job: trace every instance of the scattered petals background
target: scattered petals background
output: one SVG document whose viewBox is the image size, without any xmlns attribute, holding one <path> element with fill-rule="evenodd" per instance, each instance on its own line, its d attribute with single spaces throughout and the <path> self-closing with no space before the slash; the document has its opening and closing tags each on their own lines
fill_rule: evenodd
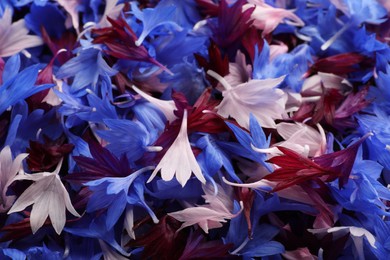
<svg viewBox="0 0 390 260">
<path fill-rule="evenodd" d="M 34 0 L 1 0 L 0 5 L 0 259 L 300 259 L 388 259 L 390 252 L 390 29 L 390 4 L 385 0 Z"/>
</svg>

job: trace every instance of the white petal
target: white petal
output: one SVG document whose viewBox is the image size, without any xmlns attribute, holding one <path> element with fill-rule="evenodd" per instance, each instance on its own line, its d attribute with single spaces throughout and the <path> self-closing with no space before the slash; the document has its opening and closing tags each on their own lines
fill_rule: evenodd
<svg viewBox="0 0 390 260">
<path fill-rule="evenodd" d="M 282 90 L 275 88 L 278 85 L 284 80 L 285 76 L 273 79 L 257 80 L 250 80 L 249 82 L 241 84 L 235 87 L 224 87 L 227 89 L 222 92 L 224 98 L 220 104 L 216 107 L 218 114 L 224 117 L 233 117 L 242 127 L 249 128 L 249 114 L 253 113 L 263 127 L 271 128 L 275 128 L 276 126 L 274 122 L 275 119 L 282 119 L 286 115 L 285 108 L 287 97 Z M 228 84 L 224 79 L 217 74 L 209 71 L 209 75 L 213 76 L 223 84 Z"/>
<path fill-rule="evenodd" d="M 292 123 L 279 123 L 276 127 L 276 129 L 278 133 L 282 138 L 286 140 L 290 138 L 294 133 L 302 129 L 304 127 L 300 124 Z"/>
<path fill-rule="evenodd" d="M 8 17 L 3 16 L 0 20 L 1 20 L 0 24 L 0 42 L 1 40 L 0 47 L 0 57 L 7 57 L 17 53 L 27 48 L 34 47 L 44 44 L 41 38 L 37 36 L 32 35 L 28 35 L 28 31 L 26 27 L 23 19 L 11 24 L 11 21 L 8 21 Z M 4 27 L 8 22 L 8 27 L 6 30 Z"/>
<path fill-rule="evenodd" d="M 22 166 L 21 164 L 22 162 L 28 155 L 27 153 L 22 153 L 18 155 L 14 160 L 12 164 L 12 166 L 10 170 L 10 171 L 12 174 L 12 176 L 15 176 L 18 171 L 19 171 Z"/>
<path fill-rule="evenodd" d="M 79 0 L 57 0 L 60 5 L 66 10 L 71 17 L 73 26 L 77 31 L 79 28 L 79 24 L 78 11 L 77 9 L 79 4 Z"/>
<path fill-rule="evenodd" d="M 4 183 L 3 182 L 4 179 L 8 179 L 10 178 L 12 174 L 11 170 L 12 164 L 12 156 L 11 151 L 9 146 L 6 146 L 1 150 L 0 155 L 0 172 L 1 174 L 0 183 Z"/>
<path fill-rule="evenodd" d="M 30 222 L 33 234 L 35 234 L 38 229 L 43 225 L 48 216 L 49 210 L 50 200 L 53 198 L 47 194 L 43 193 L 40 197 L 36 198 L 36 203 L 33 205 L 30 217 Z"/>
<path fill-rule="evenodd" d="M 367 240 L 372 247 L 376 248 L 375 244 L 376 240 L 374 236 L 367 230 L 366 229 L 352 226 L 351 228 L 350 226 L 350 231 L 351 235 L 359 237 L 364 236 L 365 236 Z"/>
<path fill-rule="evenodd" d="M 23 210 L 28 206 L 34 203 L 36 199 L 40 196 L 42 192 L 39 188 L 39 186 L 37 189 L 37 184 L 34 183 L 24 191 L 11 208 L 8 213 L 9 214 L 16 212 L 22 211 Z"/>
<path fill-rule="evenodd" d="M 126 210 L 124 224 L 124 226 L 128 234 L 132 239 L 136 239 L 134 229 L 133 231 L 134 223 L 134 217 L 133 208 L 131 207 L 127 207 Z"/>
<path fill-rule="evenodd" d="M 65 205 L 68 211 L 73 215 L 77 217 L 81 217 L 77 211 L 76 211 L 71 202 L 70 197 L 67 191 L 60 180 L 59 181 L 59 178 L 55 181 L 59 182 L 58 187 L 62 190 L 62 194 Z M 59 189 L 58 192 L 60 192 Z"/>
<path fill-rule="evenodd" d="M 149 182 L 156 176 L 157 172 L 161 169 L 161 176 L 163 180 L 167 181 L 171 180 L 176 172 L 176 178 L 180 184 L 184 187 L 186 183 L 190 177 L 192 172 L 203 183 L 207 182 L 204 177 L 193 153 L 188 139 L 187 130 L 187 110 L 184 111 L 183 119 L 179 134 L 157 166 L 150 177 L 147 182 Z"/>
<path fill-rule="evenodd" d="M 132 85 L 132 87 L 138 94 L 157 107 L 165 116 L 169 122 L 173 122 L 177 117 L 174 114 L 174 110 L 176 110 L 177 109 L 175 104 L 174 101 L 170 100 L 168 101 L 155 98 L 147 94 L 136 87 Z"/>
<path fill-rule="evenodd" d="M 112 247 L 107 245 L 103 240 L 99 239 L 98 239 L 100 246 L 102 250 L 104 260 L 125 260 L 129 259 L 128 257 L 124 257 L 124 256 L 118 253 Z M 130 256 L 130 254 L 127 255 Z"/>
<path fill-rule="evenodd" d="M 58 192 L 61 191 L 57 188 L 55 188 L 53 192 L 49 193 L 52 198 L 50 199 L 49 214 L 50 219 L 55 230 L 57 234 L 61 234 L 62 231 L 65 225 L 66 220 L 65 209 L 65 203 L 61 193 Z M 57 184 L 52 184 L 55 185 Z"/>
</svg>

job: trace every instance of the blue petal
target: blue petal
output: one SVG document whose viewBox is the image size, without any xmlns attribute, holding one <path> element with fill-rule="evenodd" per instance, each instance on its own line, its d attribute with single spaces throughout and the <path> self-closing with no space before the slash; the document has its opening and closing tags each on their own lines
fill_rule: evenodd
<svg viewBox="0 0 390 260">
<path fill-rule="evenodd" d="M 66 30 L 65 25 L 65 21 L 66 17 L 63 14 L 58 8 L 57 6 L 51 3 L 47 3 L 47 4 L 43 6 L 39 6 L 35 4 L 32 5 L 30 9 L 30 13 L 25 16 L 26 26 L 37 35 L 41 35 L 41 27 L 43 27 L 49 35 L 56 38 L 60 38 L 64 31 Z"/>
<path fill-rule="evenodd" d="M 21 64 L 20 55 L 17 54 L 10 57 L 5 64 L 4 69 L 2 76 L 3 82 L 6 82 L 10 80 L 18 74 Z"/>
<path fill-rule="evenodd" d="M 216 141 L 211 135 L 206 135 L 198 139 L 196 145 L 203 150 L 204 156 L 198 156 L 198 161 L 203 157 L 202 164 L 207 168 L 207 172 L 212 176 L 223 166 L 232 178 L 233 179 L 238 182 L 242 182 L 235 173 L 233 166 L 230 161 L 230 160 L 222 149 L 218 145 Z"/>
<path fill-rule="evenodd" d="M 245 247 L 245 251 L 243 254 L 244 256 L 257 257 L 261 257 L 274 255 L 283 253 L 285 252 L 285 248 L 284 247 L 281 243 L 274 241 L 270 241 L 260 245 L 255 245 L 257 244 L 253 243 L 253 246 L 249 246 Z"/>
<path fill-rule="evenodd" d="M 252 137 L 253 145 L 258 148 L 268 148 L 270 144 L 270 135 L 267 141 L 267 139 L 265 134 L 259 123 L 254 115 L 251 112 L 250 117 L 250 122 L 249 129 Z"/>
<path fill-rule="evenodd" d="M 100 130 L 96 132 L 104 139 L 110 143 L 106 147 L 118 156 L 119 156 L 125 153 L 130 161 L 134 161 L 140 158 L 145 151 L 144 147 L 145 148 L 149 142 L 149 135 L 146 129 L 142 124 L 128 120 L 105 119 L 104 122 L 110 130 L 102 131 Z"/>
<path fill-rule="evenodd" d="M 3 248 L 5 249 L 0 249 L 0 257 L 2 253 L 5 257 L 9 257 L 9 259 L 16 260 L 25 260 L 26 258 L 26 254 L 21 251 L 17 250 L 19 249 L 7 248 Z"/>
<path fill-rule="evenodd" d="M 74 80 L 72 86 L 73 91 L 75 92 L 80 90 L 91 84 L 95 86 L 97 83 L 99 75 L 105 76 L 106 75 L 112 76 L 116 74 L 117 71 L 108 66 L 104 60 L 100 51 L 92 48 L 80 51 L 79 55 L 73 58 L 60 67 L 56 75 L 57 78 L 61 79 L 74 77 Z"/>
<path fill-rule="evenodd" d="M 34 86 L 35 84 L 38 73 L 38 71 L 42 66 L 38 64 L 39 65 L 34 65 L 25 69 L 14 77 L 5 82 L 0 88 L 0 115 L 10 106 L 14 105 L 18 102 L 36 93 L 49 88 L 54 85 L 46 85 Z"/>
<path fill-rule="evenodd" d="M 172 4 L 173 5 L 164 5 L 163 1 L 154 8 L 147 8 L 142 11 L 140 10 L 135 2 L 131 2 L 131 6 L 132 12 L 135 16 L 135 17 L 141 21 L 143 25 L 143 29 L 141 34 L 136 42 L 137 46 L 141 45 L 145 38 L 155 30 L 159 27 L 164 25 L 165 27 L 164 29 L 171 28 L 181 31 L 183 29 L 173 21 L 174 13 L 175 15 L 176 6 Z"/>
<path fill-rule="evenodd" d="M 107 210 L 107 214 L 106 225 L 107 229 L 111 229 L 117 222 L 120 217 L 124 211 L 126 207 L 127 203 L 126 196 L 123 192 L 121 195 L 122 196 L 117 196 L 117 197 L 113 202 L 108 208 Z"/>
<path fill-rule="evenodd" d="M 263 143 L 261 140 L 263 135 L 260 132 L 263 130 L 258 129 L 259 125 L 253 127 L 255 132 L 256 138 L 260 138 L 258 140 L 254 141 L 252 137 L 246 132 L 232 123 L 226 122 L 226 123 L 233 132 L 236 137 L 238 141 L 243 147 L 245 150 L 245 152 L 240 151 L 240 149 L 234 144 L 230 145 L 224 144 L 225 147 L 229 149 L 233 152 L 239 152 L 238 155 L 251 159 L 260 163 L 263 165 L 271 172 L 273 168 L 269 164 L 265 162 L 266 158 L 266 154 L 262 154 L 257 152 L 252 149 L 251 145 L 256 142 Z M 259 148 L 268 148 L 268 146 L 264 147 L 265 146 Z M 252 118 L 252 122 L 257 121 Z"/>
</svg>

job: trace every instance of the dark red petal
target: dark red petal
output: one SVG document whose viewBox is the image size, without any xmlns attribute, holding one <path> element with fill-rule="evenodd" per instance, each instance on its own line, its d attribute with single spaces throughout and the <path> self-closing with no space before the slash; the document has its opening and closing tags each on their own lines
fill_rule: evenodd
<svg viewBox="0 0 390 260">
<path fill-rule="evenodd" d="M 178 259 L 182 253 L 186 244 L 187 232 L 184 230 L 177 232 L 177 230 L 181 227 L 181 223 L 175 219 L 167 215 L 163 216 L 165 217 L 160 218 L 160 222 L 152 227 L 149 232 L 144 235 L 139 237 L 135 240 L 131 241 L 126 245 L 131 246 L 136 246 L 144 248 L 142 257 L 146 259 L 146 258 L 155 259 Z"/>
<path fill-rule="evenodd" d="M 185 248 L 183 253 L 179 259 L 179 260 L 196 259 L 233 259 L 229 252 L 229 250 L 233 248 L 234 244 L 223 244 L 221 240 L 207 241 L 205 236 L 199 231 L 197 232 L 191 233 L 189 237 Z"/>
<path fill-rule="evenodd" d="M 210 25 L 213 32 L 213 38 L 216 43 L 222 48 L 226 48 L 235 44 L 239 42 L 241 38 L 249 28 L 252 23 L 250 20 L 251 15 L 256 7 L 247 8 L 243 13 L 242 9 L 243 5 L 248 2 L 245 0 L 237 0 L 233 5 L 229 6 L 226 0 L 222 0 L 219 5 L 218 14 L 218 25 Z"/>
<path fill-rule="evenodd" d="M 218 15 L 218 9 L 219 9 L 217 4 L 216 4 L 211 0 L 196 0 L 196 2 L 200 8 L 201 10 L 205 15 L 216 16 Z"/>
<path fill-rule="evenodd" d="M 252 189 L 244 188 L 240 188 L 239 191 L 238 196 L 241 202 L 242 201 L 243 201 L 244 209 L 244 213 L 248 228 L 248 237 L 251 237 L 252 235 L 252 225 L 250 217 L 251 209 L 252 208 L 255 196 L 255 194 Z"/>
<path fill-rule="evenodd" d="M 4 69 L 5 64 L 4 60 L 0 57 L 0 85 L 4 84 L 3 83 L 2 76 Z"/>
<path fill-rule="evenodd" d="M 59 64 L 63 64 L 74 56 L 73 52 L 72 51 L 75 47 L 77 43 L 77 37 L 74 33 L 70 31 L 66 31 L 61 37 L 60 39 L 55 39 L 50 37 L 43 26 L 41 28 L 41 32 L 43 40 L 47 45 L 53 54 L 53 56 L 57 54 L 59 50 L 64 49 L 67 51 L 61 53 L 57 58 L 57 60 L 61 63 Z"/>
<path fill-rule="evenodd" d="M 281 168 L 278 168 L 272 173 L 264 177 L 264 179 L 271 181 L 277 182 L 277 184 L 273 190 L 273 191 L 277 191 L 296 185 L 304 184 L 306 182 L 310 180 L 315 180 L 325 175 L 330 175 L 335 178 L 339 176 L 334 176 L 334 172 L 330 171 L 326 168 L 322 167 L 314 162 L 308 158 L 304 157 L 290 149 L 283 147 L 278 147 L 279 150 L 283 152 L 284 155 L 272 157 L 268 162 L 278 165 Z"/>
<path fill-rule="evenodd" d="M 200 67 L 202 67 L 206 73 L 209 70 L 211 70 L 223 77 L 229 74 L 229 61 L 227 55 L 223 55 L 220 50 L 218 46 L 212 40 L 208 49 L 208 56 L 209 56 L 208 60 L 198 54 L 194 54 L 195 57 Z M 211 83 L 214 88 L 218 85 L 218 81 L 212 77 L 207 74 L 206 75 L 207 80 Z"/>
<path fill-rule="evenodd" d="M 368 86 L 358 92 L 349 94 L 345 100 L 343 102 L 337 109 L 335 112 L 335 118 L 339 119 L 340 118 L 345 118 L 350 116 L 366 107 L 366 106 L 370 104 L 370 101 L 366 100 L 365 99 L 365 98 L 368 93 Z"/>
<path fill-rule="evenodd" d="M 111 23 L 112 27 L 106 28 L 101 28 L 92 30 L 94 37 L 93 43 L 105 44 L 108 49 L 104 51 L 110 55 L 116 58 L 137 61 L 149 62 L 157 66 L 170 73 L 171 73 L 166 67 L 161 64 L 156 60 L 150 56 L 147 50 L 144 46 L 136 46 L 135 42 L 137 39 L 137 37 L 133 30 L 121 15 L 117 20 L 107 17 L 107 20 Z"/>
<path fill-rule="evenodd" d="M 36 172 L 51 171 L 54 169 L 61 159 L 68 155 L 73 149 L 75 145 L 65 143 L 67 138 L 63 135 L 58 138 L 54 140 L 52 140 L 46 136 L 44 136 L 44 142 L 40 143 L 36 141 L 29 141 L 29 148 L 26 150 L 29 155 L 27 158 L 27 164 L 30 170 Z"/>
<path fill-rule="evenodd" d="M 130 175 L 132 172 L 128 161 L 124 155 L 119 159 L 115 156 L 107 149 L 103 147 L 95 141 L 91 141 L 89 144 L 90 151 L 93 158 L 82 156 L 75 156 L 73 157 L 77 164 L 82 170 L 81 172 L 73 173 L 64 177 L 68 181 L 77 183 L 81 184 L 88 181 L 94 180 L 105 177 L 124 177 Z"/>
<path fill-rule="evenodd" d="M 243 46 L 249 55 L 253 64 L 255 56 L 255 47 L 256 45 L 258 49 L 258 53 L 261 53 L 264 44 L 264 40 L 261 35 L 260 31 L 253 27 L 251 27 L 251 28 L 247 30 L 241 41 Z"/>
<path fill-rule="evenodd" d="M 356 65 L 364 61 L 366 58 L 360 54 L 356 53 L 345 53 L 332 56 L 317 60 L 311 67 L 309 70 L 310 73 L 321 72 L 331 73 L 339 75 L 344 74 L 351 72 L 358 70 L 357 69 Z"/>
<path fill-rule="evenodd" d="M 312 159 L 313 161 L 319 165 L 325 168 L 331 169 L 333 171 L 338 173 L 339 177 L 339 187 L 342 188 L 348 181 L 355 159 L 359 146 L 363 143 L 365 139 L 372 135 L 372 133 L 368 133 L 351 145 L 345 149 L 332 153 L 323 155 Z"/>
</svg>

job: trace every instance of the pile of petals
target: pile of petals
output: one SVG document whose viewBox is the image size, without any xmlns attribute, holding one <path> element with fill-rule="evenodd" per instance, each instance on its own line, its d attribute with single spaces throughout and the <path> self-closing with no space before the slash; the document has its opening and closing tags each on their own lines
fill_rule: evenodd
<svg viewBox="0 0 390 260">
<path fill-rule="evenodd" d="M 222 258 L 303 259 L 387 259 L 390 254 L 390 50 L 390 5 L 388 0 L 141 0 L 1 0 L 0 9 L 0 259 L 218 259 Z"/>
</svg>

